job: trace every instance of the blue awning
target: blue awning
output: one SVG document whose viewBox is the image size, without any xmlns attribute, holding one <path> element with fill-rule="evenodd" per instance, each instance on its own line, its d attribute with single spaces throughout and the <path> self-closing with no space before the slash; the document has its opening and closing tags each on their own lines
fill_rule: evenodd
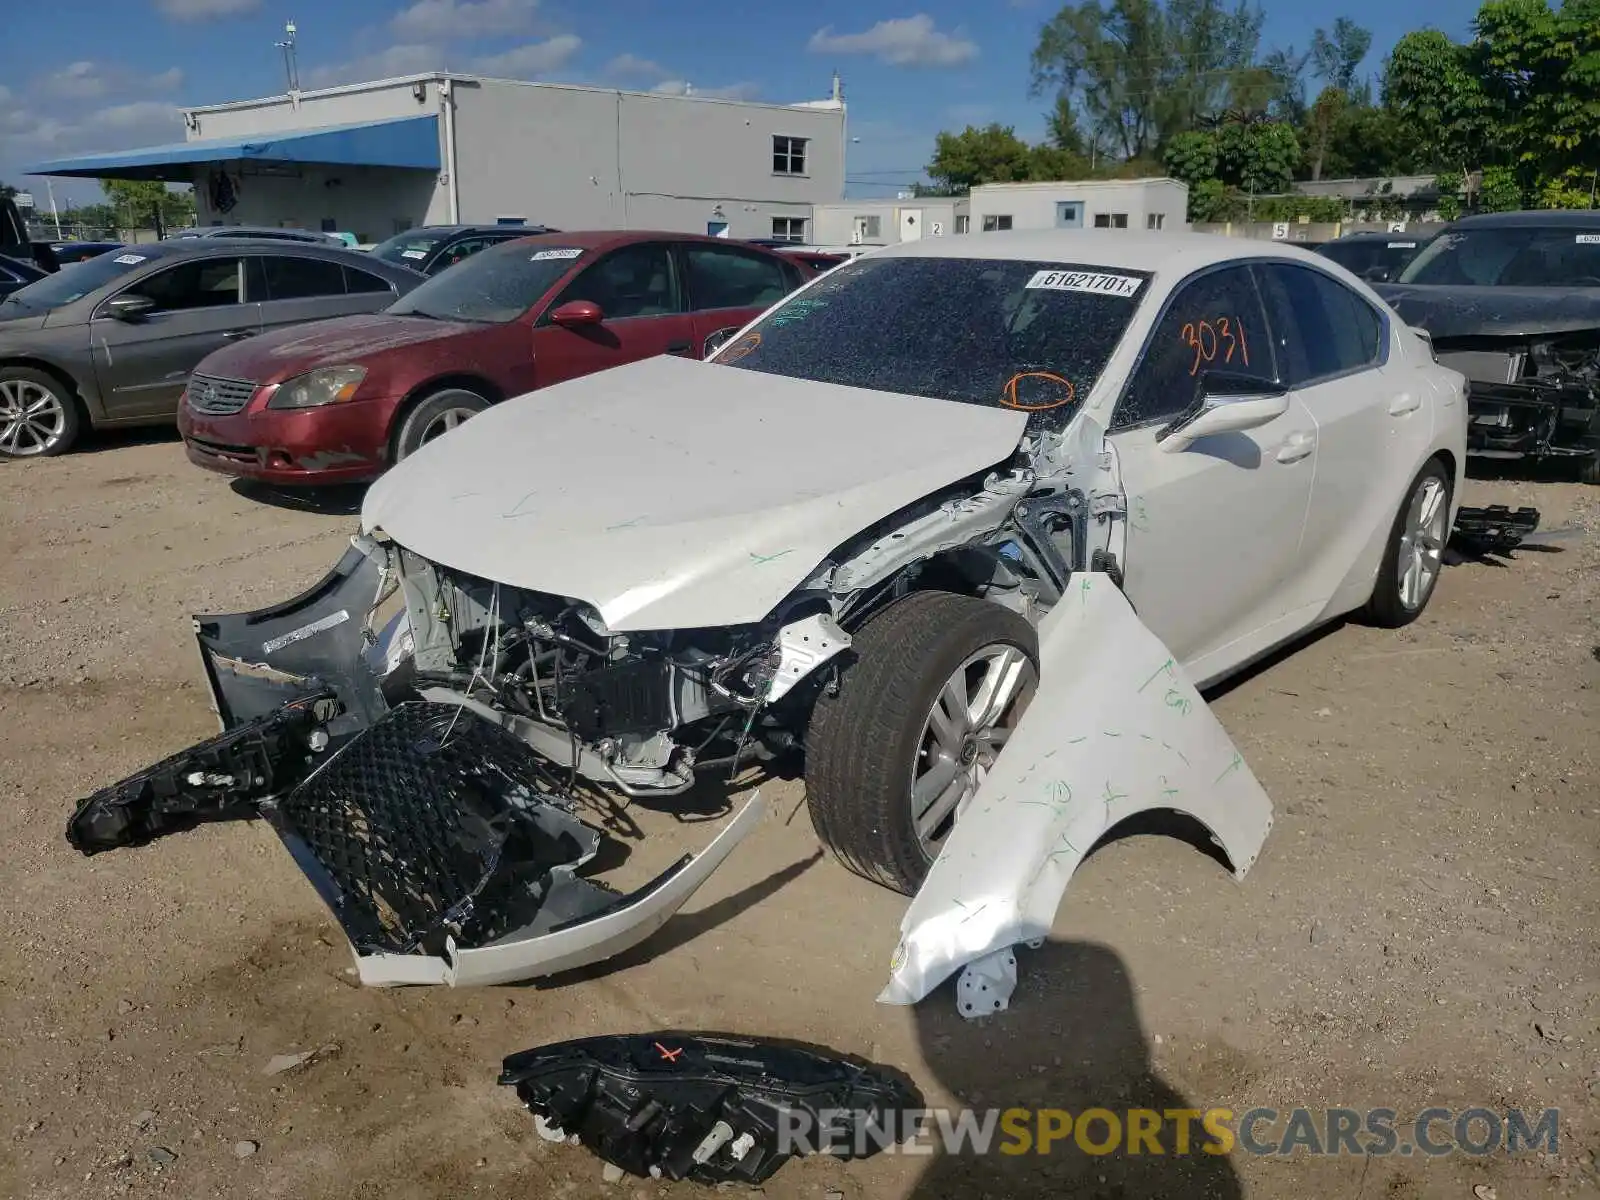
<svg viewBox="0 0 1600 1200">
<path fill-rule="evenodd" d="M 159 179 L 174 182 L 191 182 L 196 164 L 235 162 L 268 162 L 409 168 L 435 170 L 441 168 L 436 115 L 430 115 L 222 139 L 197 140 L 135 150 L 82 156 L 42 163 L 25 169 L 24 174 L 127 179 Z"/>
</svg>

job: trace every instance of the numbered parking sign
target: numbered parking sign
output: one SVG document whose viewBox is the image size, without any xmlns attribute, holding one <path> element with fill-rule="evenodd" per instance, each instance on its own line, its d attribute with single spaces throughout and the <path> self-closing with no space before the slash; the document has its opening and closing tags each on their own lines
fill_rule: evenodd
<svg viewBox="0 0 1600 1200">
<path fill-rule="evenodd" d="M 1289 226 L 1288 222 L 1278 222 L 1273 225 L 1272 237 L 1276 240 L 1280 240 L 1287 239 L 1289 231 Z"/>
</svg>

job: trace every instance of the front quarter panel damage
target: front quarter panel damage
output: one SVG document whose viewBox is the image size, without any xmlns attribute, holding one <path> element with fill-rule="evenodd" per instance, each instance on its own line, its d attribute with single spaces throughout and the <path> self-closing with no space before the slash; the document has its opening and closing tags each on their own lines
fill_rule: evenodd
<svg viewBox="0 0 1600 1200">
<path fill-rule="evenodd" d="M 994 769 L 964 809 L 904 918 L 882 1003 L 915 1004 L 957 971 L 1017 946 L 1047 938 L 1072 875 L 1093 846 L 1123 820 L 1143 812 L 1173 810 L 1198 820 L 1224 850 L 1237 878 L 1242 879 L 1256 860 L 1272 823 L 1272 804 L 1228 736 L 1162 642 L 1142 624 L 1107 575 L 1096 572 L 1077 575 L 1065 596 L 1039 625 L 1041 683 Z"/>
</svg>

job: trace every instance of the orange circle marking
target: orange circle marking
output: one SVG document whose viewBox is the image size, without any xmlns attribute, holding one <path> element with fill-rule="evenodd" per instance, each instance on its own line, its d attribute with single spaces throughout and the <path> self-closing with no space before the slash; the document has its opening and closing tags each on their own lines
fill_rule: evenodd
<svg viewBox="0 0 1600 1200">
<path fill-rule="evenodd" d="M 1043 411 L 1070 404 L 1075 400 L 1075 388 L 1069 380 L 1056 374 L 1045 372 L 1023 372 L 1013 376 L 1004 386 L 1000 403 L 1002 407 L 1027 412 Z M 1068 394 L 1063 398 L 1040 404 L 1023 404 L 1018 399 L 1018 389 L 1021 381 L 1030 378 L 1037 378 L 1049 380 L 1064 387 Z"/>
</svg>

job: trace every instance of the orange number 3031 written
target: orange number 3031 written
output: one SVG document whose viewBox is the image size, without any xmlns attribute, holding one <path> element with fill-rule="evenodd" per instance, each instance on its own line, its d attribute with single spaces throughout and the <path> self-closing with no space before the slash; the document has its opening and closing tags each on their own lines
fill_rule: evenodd
<svg viewBox="0 0 1600 1200">
<path fill-rule="evenodd" d="M 1234 318 L 1221 316 L 1211 320 L 1185 323 L 1180 330 L 1180 342 L 1194 350 L 1194 357 L 1189 374 L 1196 375 L 1203 364 L 1217 362 L 1219 358 L 1225 364 L 1232 364 L 1237 356 L 1242 366 L 1248 366 L 1250 361 L 1246 333 L 1243 325 Z"/>
</svg>

